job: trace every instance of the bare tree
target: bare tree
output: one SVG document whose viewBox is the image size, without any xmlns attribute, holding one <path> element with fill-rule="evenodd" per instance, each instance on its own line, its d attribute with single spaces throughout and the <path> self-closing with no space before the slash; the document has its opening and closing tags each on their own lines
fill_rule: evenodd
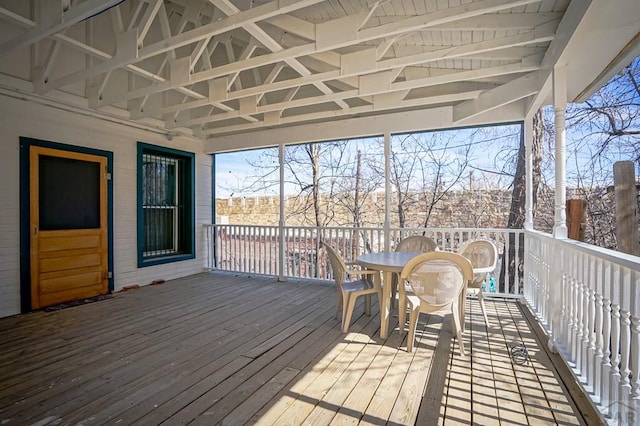
<svg viewBox="0 0 640 426">
<path fill-rule="evenodd" d="M 376 160 L 367 154 L 358 156 L 357 146 L 362 141 L 332 141 L 288 146 L 284 149 L 285 185 L 289 190 L 293 188 L 287 209 L 287 218 L 304 225 L 319 226 L 358 226 L 367 223 L 367 215 L 363 214 L 364 206 L 370 199 L 369 194 L 379 187 L 382 176 L 375 174 L 371 164 Z M 249 168 L 255 173 L 243 183 L 245 191 L 260 192 L 279 186 L 279 164 L 277 150 L 265 150 L 259 157 L 247 160 Z M 358 158 L 361 158 L 360 170 L 358 170 Z"/>
<path fill-rule="evenodd" d="M 446 194 L 458 186 L 468 165 L 471 148 L 472 144 L 467 142 L 461 145 L 455 145 L 452 134 L 446 134 L 442 132 L 416 133 L 404 135 L 392 141 L 390 153 L 390 179 L 394 194 L 393 200 L 399 228 L 428 226 L 432 214 Z M 382 169 L 377 172 L 382 175 Z"/>
<path fill-rule="evenodd" d="M 303 224 L 318 226 L 323 226 L 332 221 L 334 210 L 330 204 L 334 198 L 333 194 L 336 188 L 333 170 L 342 167 L 342 159 L 345 149 L 345 142 L 329 142 L 325 143 L 313 143 L 289 146 L 284 151 L 285 185 L 296 188 L 295 200 L 288 210 L 288 217 L 293 217 Z M 255 159 L 247 159 L 248 165 L 255 172 L 244 185 L 244 189 L 255 192 L 259 192 L 279 185 L 279 166 L 278 153 L 274 150 L 267 150 Z M 328 201 L 323 204 L 320 199 L 320 186 Z M 326 161 L 325 157 L 332 157 Z"/>
<path fill-rule="evenodd" d="M 416 202 L 411 196 L 412 183 L 418 171 L 420 164 L 419 158 L 421 154 L 418 147 L 415 143 L 415 139 L 413 133 L 402 137 L 397 144 L 391 144 L 390 155 L 390 180 L 395 193 L 395 198 L 394 200 L 398 217 L 398 226 L 402 228 L 406 227 L 406 216 L 407 210 Z"/>
<path fill-rule="evenodd" d="M 436 137 L 419 139 L 415 142 L 427 154 L 420 158 L 420 197 L 424 218 L 421 224 L 422 227 L 428 227 L 433 211 L 443 198 L 460 183 L 467 170 L 472 144 L 468 144 L 451 149 L 452 138 L 441 133 Z"/>
<path fill-rule="evenodd" d="M 614 77 L 604 86 L 583 103 L 569 105 L 567 113 L 568 143 L 568 151 L 572 153 L 575 172 L 569 177 L 574 184 L 573 193 L 587 201 L 587 225 L 585 231 L 585 241 L 606 248 L 617 249 L 615 233 L 615 211 L 613 199 L 613 163 L 618 160 L 630 160 L 640 164 L 640 58 L 637 58 Z M 640 207 L 640 196 L 637 203 Z"/>
<path fill-rule="evenodd" d="M 578 131 L 583 134 L 578 143 L 591 143 L 596 142 L 598 147 L 594 157 L 607 156 L 614 152 L 620 153 L 636 163 L 640 162 L 640 56 L 610 80 L 607 84 L 597 91 L 584 103 L 568 105 L 567 119 L 573 131 Z"/>
<path fill-rule="evenodd" d="M 524 132 L 521 130 L 520 142 L 516 159 L 516 164 L 513 182 L 511 203 L 507 228 L 512 229 L 522 229 L 524 225 L 525 215 L 526 186 L 525 173 L 526 173 Z M 505 256 L 503 256 L 502 266 L 500 270 L 499 291 L 519 292 L 515 287 L 522 270 L 524 255 L 524 242 L 520 241 L 520 265 L 515 264 L 515 254 L 516 243 L 514 235 L 510 235 L 509 253 L 508 254 L 509 264 L 505 264 Z M 542 111 L 538 110 L 533 118 L 532 156 L 533 160 L 533 203 L 532 208 L 535 212 L 538 188 L 540 183 L 542 156 L 543 134 L 543 120 Z M 509 282 L 505 282 L 508 270 Z"/>
</svg>

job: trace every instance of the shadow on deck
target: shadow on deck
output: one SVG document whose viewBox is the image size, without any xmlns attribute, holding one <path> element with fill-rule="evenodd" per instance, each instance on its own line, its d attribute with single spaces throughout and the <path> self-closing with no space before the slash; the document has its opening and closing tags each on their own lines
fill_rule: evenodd
<svg viewBox="0 0 640 426">
<path fill-rule="evenodd" d="M 362 315 L 362 306 L 357 307 L 349 334 L 341 335 L 335 315 L 335 287 L 304 281 L 277 283 L 273 278 L 237 276 L 214 271 L 114 295 L 111 299 L 52 312 L 41 311 L 0 320 L 0 424 L 185 424 L 373 424 L 419 425 L 468 423 L 485 424 L 585 424 L 517 301 L 486 300 L 491 327 L 486 328 L 476 299 L 467 299 L 465 343 L 471 356 L 461 357 L 452 335 L 449 318 L 422 315 L 417 332 L 417 346 L 413 353 L 406 353 L 403 337 L 397 331 L 397 313 L 394 317 L 396 330 L 385 341 L 379 338 L 380 321 L 376 309 L 371 317 Z M 509 343 L 518 342 L 525 345 L 530 359 L 521 366 L 510 361 Z"/>
</svg>

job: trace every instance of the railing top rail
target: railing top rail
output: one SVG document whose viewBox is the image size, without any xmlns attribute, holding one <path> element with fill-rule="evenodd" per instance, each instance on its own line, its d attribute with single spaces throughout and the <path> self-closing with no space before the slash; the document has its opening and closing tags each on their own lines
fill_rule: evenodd
<svg viewBox="0 0 640 426">
<path fill-rule="evenodd" d="M 466 228 L 454 227 L 448 228 L 444 227 L 408 228 L 392 227 L 389 231 L 396 232 L 451 232 L 492 232 L 497 233 L 502 232 L 521 233 L 525 231 L 523 229 L 493 228 Z M 308 229 L 313 230 L 321 228 L 322 229 L 355 229 L 351 226 L 321 226 L 323 227 L 311 226 L 285 225 L 284 228 L 289 229 L 293 228 L 298 229 Z M 234 226 L 257 227 L 278 227 L 278 225 L 262 225 L 235 223 L 229 224 L 204 224 L 205 227 L 221 227 Z M 365 230 L 382 231 L 384 228 L 376 226 L 361 226 L 356 229 Z"/>
<path fill-rule="evenodd" d="M 506 232 L 519 233 L 524 232 L 524 229 L 497 228 L 469 228 L 453 227 L 449 228 L 445 227 L 429 227 L 425 228 L 390 228 L 391 231 L 395 231 L 412 232 L 412 231 L 419 232 L 425 231 L 434 232 L 495 232 L 493 233 Z"/>
<path fill-rule="evenodd" d="M 552 235 L 542 232 L 534 230 L 528 230 L 526 234 L 555 241 L 559 244 L 564 245 L 571 249 L 579 251 L 592 256 L 597 257 L 610 262 L 615 263 L 627 268 L 640 271 L 640 257 L 596 246 L 586 243 L 569 239 L 554 239 Z"/>
<path fill-rule="evenodd" d="M 247 224 L 243 224 L 233 223 L 231 224 L 203 224 L 203 227 L 229 227 L 233 226 L 249 228 L 278 228 L 278 225 L 263 225 Z"/>
</svg>

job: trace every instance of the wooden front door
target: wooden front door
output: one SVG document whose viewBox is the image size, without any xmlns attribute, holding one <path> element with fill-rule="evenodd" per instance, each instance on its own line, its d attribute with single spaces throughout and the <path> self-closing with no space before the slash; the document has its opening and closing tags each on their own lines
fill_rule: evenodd
<svg viewBox="0 0 640 426">
<path fill-rule="evenodd" d="M 34 146 L 30 146 L 30 258 L 31 286 L 31 308 L 35 309 L 60 303 L 108 293 L 107 170 L 107 157 Z"/>
</svg>

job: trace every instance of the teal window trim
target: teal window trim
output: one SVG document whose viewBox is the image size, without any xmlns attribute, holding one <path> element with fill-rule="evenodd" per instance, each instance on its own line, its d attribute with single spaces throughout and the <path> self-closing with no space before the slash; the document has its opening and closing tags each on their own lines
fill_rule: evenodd
<svg viewBox="0 0 640 426">
<path fill-rule="evenodd" d="M 138 267 L 144 267 L 192 259 L 196 257 L 195 246 L 195 155 L 190 152 L 138 142 L 137 147 L 137 247 Z M 177 234 L 176 238 L 177 246 L 175 252 L 163 254 L 145 255 L 145 232 L 147 224 L 145 222 L 145 212 L 143 187 L 144 157 L 149 155 L 163 158 L 181 165 L 176 175 L 170 177 L 177 178 L 177 186 L 178 198 L 176 202 L 177 210 Z M 171 169 L 170 174 L 175 171 Z"/>
</svg>

